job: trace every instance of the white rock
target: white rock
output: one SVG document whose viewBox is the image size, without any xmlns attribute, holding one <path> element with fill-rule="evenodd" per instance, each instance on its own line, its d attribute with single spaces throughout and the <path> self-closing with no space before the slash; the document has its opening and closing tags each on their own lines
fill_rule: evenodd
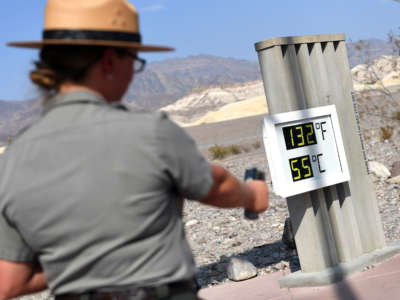
<svg viewBox="0 0 400 300">
<path fill-rule="evenodd" d="M 389 179 L 388 178 L 388 183 L 393 184 L 400 184 L 400 175 L 397 176 Z"/>
<path fill-rule="evenodd" d="M 257 271 L 253 264 L 250 262 L 246 260 L 238 258 L 232 258 L 229 263 L 227 269 L 227 274 L 229 279 L 235 281 L 240 281 L 252 278 L 256 276 L 257 276 Z"/>
<path fill-rule="evenodd" d="M 389 170 L 382 164 L 378 162 L 374 161 L 368 163 L 369 168 L 372 173 L 373 173 L 377 176 L 385 179 L 389 177 L 390 177 L 391 174 Z"/>
<path fill-rule="evenodd" d="M 221 243 L 225 244 L 229 244 L 234 242 L 234 240 L 229 238 L 225 240 Z"/>
<path fill-rule="evenodd" d="M 188 223 L 187 221 L 185 225 L 189 227 L 190 226 L 192 226 L 198 223 L 198 221 L 194 219 L 193 220 L 189 220 Z"/>
</svg>

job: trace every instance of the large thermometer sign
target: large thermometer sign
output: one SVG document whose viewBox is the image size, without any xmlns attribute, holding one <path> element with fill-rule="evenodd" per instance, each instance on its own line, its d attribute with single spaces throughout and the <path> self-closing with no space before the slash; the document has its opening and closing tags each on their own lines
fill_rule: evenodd
<svg viewBox="0 0 400 300">
<path fill-rule="evenodd" d="M 340 129 L 335 105 L 321 107 L 266 116 L 263 123 L 263 135 L 266 152 L 269 163 L 274 192 L 283 197 L 287 197 L 332 185 L 350 180 Z"/>
</svg>

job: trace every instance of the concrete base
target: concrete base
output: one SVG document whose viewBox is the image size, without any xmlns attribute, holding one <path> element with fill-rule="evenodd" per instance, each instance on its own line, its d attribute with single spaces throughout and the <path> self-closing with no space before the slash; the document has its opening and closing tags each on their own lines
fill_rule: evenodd
<svg viewBox="0 0 400 300">
<path fill-rule="evenodd" d="M 281 288 L 290 288 L 301 287 L 320 286 L 327 285 L 342 280 L 351 274 L 358 272 L 369 266 L 385 261 L 400 253 L 400 240 L 390 244 L 383 249 L 379 249 L 367 254 L 365 254 L 358 258 L 346 263 L 342 263 L 333 267 L 320 272 L 306 273 L 299 271 L 292 273 L 281 278 L 279 282 Z"/>
</svg>

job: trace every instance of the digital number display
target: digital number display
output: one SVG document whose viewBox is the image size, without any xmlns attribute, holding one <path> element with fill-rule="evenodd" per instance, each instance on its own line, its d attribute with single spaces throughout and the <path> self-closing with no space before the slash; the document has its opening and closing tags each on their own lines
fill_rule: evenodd
<svg viewBox="0 0 400 300">
<path fill-rule="evenodd" d="M 264 117 L 263 130 L 264 145 L 270 168 L 273 189 L 276 194 L 283 197 L 289 197 L 350 180 L 350 175 L 345 153 L 338 116 L 334 105 L 330 105 L 268 115 Z"/>
<path fill-rule="evenodd" d="M 284 127 L 282 128 L 286 145 L 286 149 L 289 150 L 306 146 L 317 144 L 315 132 L 313 122 L 309 122 L 311 123 L 307 123 L 290 126 Z"/>
<path fill-rule="evenodd" d="M 306 156 L 302 156 L 289 159 L 290 168 L 292 176 L 293 181 L 296 182 L 300 180 L 301 180 L 314 177 L 312 169 L 310 157 L 309 155 L 304 155 Z"/>
</svg>

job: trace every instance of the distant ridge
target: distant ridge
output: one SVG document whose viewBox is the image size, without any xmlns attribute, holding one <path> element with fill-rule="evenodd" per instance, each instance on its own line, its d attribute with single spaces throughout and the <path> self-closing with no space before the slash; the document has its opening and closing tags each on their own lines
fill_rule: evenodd
<svg viewBox="0 0 400 300">
<path fill-rule="evenodd" d="M 153 111 L 171 104 L 187 96 L 204 91 L 210 87 L 221 88 L 226 91 L 232 86 L 244 84 L 261 80 L 258 62 L 231 58 L 225 58 L 208 55 L 200 55 L 183 58 L 177 58 L 156 62 L 149 63 L 147 68 L 143 73 L 137 74 L 126 95 L 125 100 L 132 109 Z M 12 137 L 21 129 L 38 118 L 40 111 L 40 102 L 33 100 L 27 101 L 0 101 L 0 145 L 7 143 L 8 137 Z M 381 40 L 371 39 L 370 40 L 347 43 L 350 64 L 352 67 L 367 59 L 371 60 L 382 55 L 392 55 L 398 50 L 393 45 Z M 195 115 L 199 118 L 209 110 L 214 111 L 222 107 L 221 102 L 219 105 L 190 110 L 190 120 L 181 120 L 192 122 Z M 233 102 L 243 100 L 241 97 L 236 97 Z M 259 96 L 253 94 L 248 97 Z M 182 113 L 181 117 L 186 118 Z M 227 102 L 231 103 L 232 99 Z"/>
<path fill-rule="evenodd" d="M 172 103 L 181 98 L 195 88 L 246 82 L 261 79 L 258 63 L 250 61 L 232 58 L 225 58 L 208 55 L 199 55 L 185 58 L 180 58 L 168 59 L 163 61 L 150 63 L 144 72 L 136 75 L 125 97 L 126 101 L 131 104 L 134 108 L 143 110 L 154 110 Z"/>
</svg>

